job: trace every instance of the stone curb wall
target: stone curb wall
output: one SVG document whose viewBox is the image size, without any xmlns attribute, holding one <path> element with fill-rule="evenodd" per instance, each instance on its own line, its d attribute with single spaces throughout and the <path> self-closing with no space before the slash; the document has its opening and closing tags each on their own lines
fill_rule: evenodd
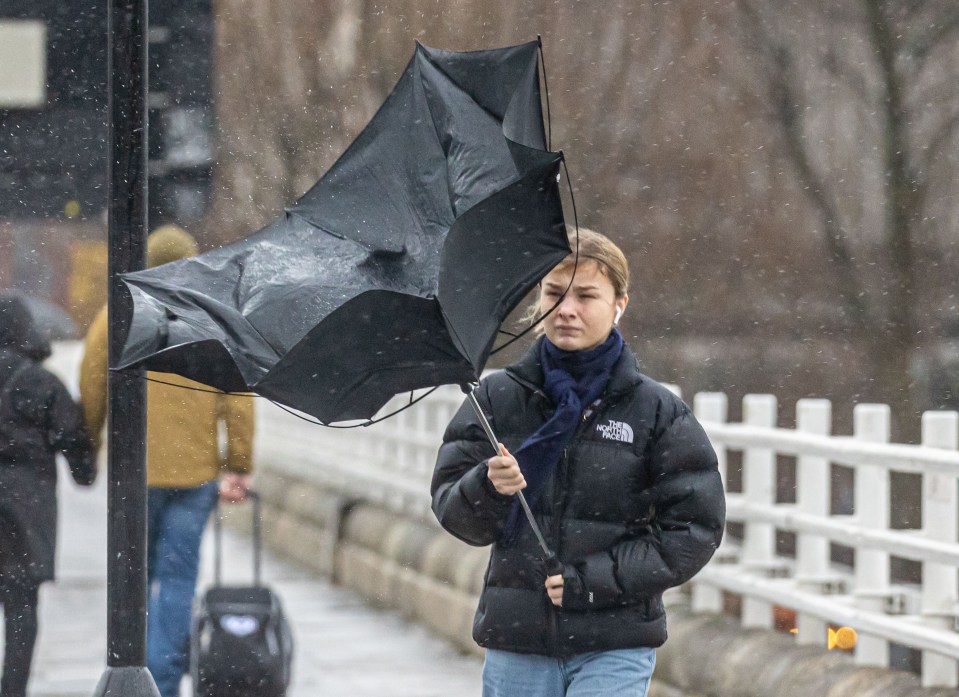
<svg viewBox="0 0 959 697">
<path fill-rule="evenodd" d="M 376 607 L 393 610 L 449 640 L 462 651 L 480 656 L 483 652 L 471 639 L 472 620 L 488 560 L 488 549 L 469 547 L 441 530 L 435 523 L 397 514 L 376 503 L 349 497 L 319 482 L 302 480 L 268 467 L 260 467 L 256 483 L 263 502 L 263 539 L 267 548 L 354 591 Z M 850 655 L 817 647 L 798 646 L 790 636 L 779 632 L 743 629 L 732 617 L 693 614 L 681 604 L 669 608 L 669 642 L 658 650 L 656 676 L 650 697 L 959 697 L 957 689 L 922 688 L 917 675 L 855 665 Z"/>
</svg>

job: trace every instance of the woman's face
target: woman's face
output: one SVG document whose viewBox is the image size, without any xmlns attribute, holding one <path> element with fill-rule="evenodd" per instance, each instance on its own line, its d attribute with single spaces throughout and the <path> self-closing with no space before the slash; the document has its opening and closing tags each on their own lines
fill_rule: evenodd
<svg viewBox="0 0 959 697">
<path fill-rule="evenodd" d="M 595 261 L 590 260 L 579 263 L 571 287 L 556 310 L 544 319 L 545 334 L 554 345 L 563 350 L 576 351 L 591 349 L 604 342 L 612 330 L 617 309 L 624 312 L 628 301 L 628 296 L 617 298 L 612 284 Z M 569 285 L 574 269 L 572 264 L 565 263 L 553 269 L 543 280 L 540 287 L 540 312 L 545 313 L 557 302 Z"/>
</svg>

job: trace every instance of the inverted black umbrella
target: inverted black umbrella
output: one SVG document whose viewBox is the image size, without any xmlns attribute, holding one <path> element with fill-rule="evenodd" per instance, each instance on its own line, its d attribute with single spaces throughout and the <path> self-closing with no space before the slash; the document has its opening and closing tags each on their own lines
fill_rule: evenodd
<svg viewBox="0 0 959 697">
<path fill-rule="evenodd" d="M 493 346 L 499 326 L 541 277 L 570 253 L 557 186 L 562 155 L 547 149 L 540 98 L 536 42 L 496 50 L 456 53 L 416 46 L 414 56 L 380 110 L 334 166 L 276 222 L 237 244 L 192 258 L 123 276 L 134 300 L 129 333 L 118 365 L 176 373 L 226 391 L 251 391 L 317 417 L 322 423 L 369 418 L 396 394 L 447 383 L 462 384 L 495 449 L 498 443 L 468 385 L 478 379 Z M 519 497 L 553 574 L 559 568 L 521 493 Z"/>
<path fill-rule="evenodd" d="M 235 245 L 123 277 L 135 301 L 130 330 L 119 366 L 173 372 L 226 391 L 251 391 L 312 415 L 324 423 L 372 417 L 393 395 L 440 384 L 475 382 L 489 357 L 499 325 L 548 270 L 570 253 L 557 184 L 562 154 L 547 151 L 540 100 L 536 41 L 502 49 L 462 53 L 437 50 L 418 45 L 401 78 L 373 119 L 330 170 L 276 222 Z"/>
</svg>

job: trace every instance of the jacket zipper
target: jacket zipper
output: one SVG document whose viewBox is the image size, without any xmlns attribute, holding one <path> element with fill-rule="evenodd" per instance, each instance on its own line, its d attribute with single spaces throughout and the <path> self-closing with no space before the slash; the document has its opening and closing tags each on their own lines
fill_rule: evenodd
<svg viewBox="0 0 959 697">
<path fill-rule="evenodd" d="M 551 532 L 551 549 L 558 559 L 560 554 L 562 512 L 565 501 L 563 494 L 565 490 L 564 482 L 568 465 L 569 446 L 567 445 L 563 450 L 557 475 L 554 479 L 554 491 L 555 511 L 553 518 L 554 523 Z M 552 602 L 547 599 L 550 618 L 550 629 L 548 645 L 551 654 L 555 654 L 558 645 L 559 623 L 558 609 Z"/>
<path fill-rule="evenodd" d="M 563 511 L 565 507 L 565 489 L 564 484 L 568 467 L 569 444 L 564 449 L 560 464 L 560 468 L 555 479 L 554 490 L 554 498 L 556 502 L 553 528 L 551 531 L 552 551 L 559 559 L 561 540 L 561 523 Z M 571 442 L 575 440 L 596 417 L 616 400 L 618 393 L 612 392 L 598 404 L 588 405 L 582 414 Z M 559 623 L 558 610 L 547 597 L 546 600 L 549 617 L 549 632 L 547 638 L 547 651 L 551 654 L 555 654 L 558 645 Z M 521 385 L 532 391 L 536 395 L 544 399 L 548 399 L 547 395 L 536 385 L 508 371 L 507 375 Z"/>
<path fill-rule="evenodd" d="M 561 524 L 566 504 L 566 488 L 565 484 L 568 477 L 570 444 L 568 444 L 563 451 L 554 485 L 554 499 L 555 503 L 554 524 L 551 531 L 552 551 L 559 559 L 561 548 Z M 603 411 L 613 403 L 613 399 L 606 399 L 599 403 L 595 403 L 588 406 L 584 410 L 570 443 L 575 442 L 588 426 Z M 551 632 L 547 643 L 551 653 L 555 653 L 558 646 L 559 623 L 558 610 L 555 605 L 549 602 Z"/>
<path fill-rule="evenodd" d="M 554 654 L 558 643 L 559 624 L 557 608 L 546 595 L 545 600 L 549 621 L 546 642 L 547 654 Z M 543 400 L 549 399 L 542 389 L 512 373 L 507 371 L 508 376 L 522 386 L 529 390 L 537 397 Z M 558 554 L 559 533 L 558 526 L 553 526 L 554 529 L 549 531 L 552 542 L 551 548 L 554 554 Z M 564 465 L 568 450 L 568 446 L 564 451 L 561 460 L 561 469 Z M 557 477 L 557 481 L 561 480 Z"/>
</svg>

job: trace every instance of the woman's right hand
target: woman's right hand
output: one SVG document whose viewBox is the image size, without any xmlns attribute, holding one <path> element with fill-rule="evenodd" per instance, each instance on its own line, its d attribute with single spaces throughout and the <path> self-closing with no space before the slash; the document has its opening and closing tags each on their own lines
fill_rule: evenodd
<svg viewBox="0 0 959 697">
<path fill-rule="evenodd" d="M 499 443 L 501 454 L 488 459 L 488 477 L 498 493 L 505 495 L 513 495 L 526 487 L 526 482 L 516 460 L 508 451 L 502 443 Z"/>
</svg>

